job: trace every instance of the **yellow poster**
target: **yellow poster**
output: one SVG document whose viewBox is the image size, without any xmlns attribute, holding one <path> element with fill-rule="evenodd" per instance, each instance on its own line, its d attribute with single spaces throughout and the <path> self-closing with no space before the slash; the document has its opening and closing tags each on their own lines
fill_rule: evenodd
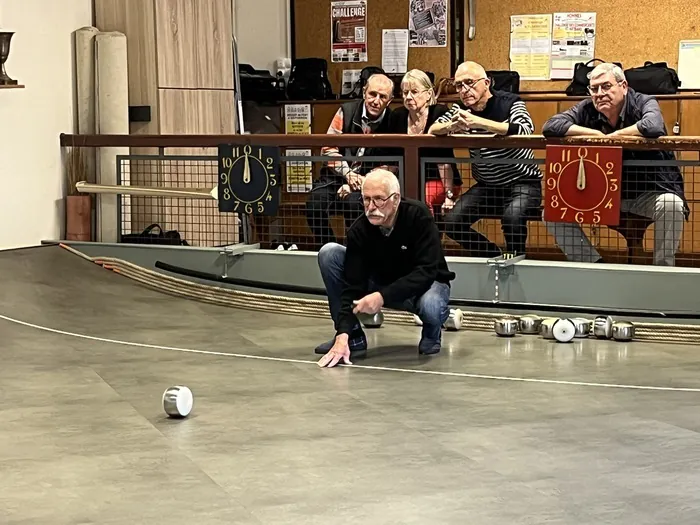
<svg viewBox="0 0 700 525">
<path fill-rule="evenodd" d="M 311 104 L 286 104 L 284 107 L 285 129 L 285 134 L 311 134 Z"/>
<path fill-rule="evenodd" d="M 552 14 L 543 14 L 541 15 L 511 15 L 510 50 L 510 70 L 518 72 L 522 80 L 550 80 L 551 74 Z"/>
</svg>

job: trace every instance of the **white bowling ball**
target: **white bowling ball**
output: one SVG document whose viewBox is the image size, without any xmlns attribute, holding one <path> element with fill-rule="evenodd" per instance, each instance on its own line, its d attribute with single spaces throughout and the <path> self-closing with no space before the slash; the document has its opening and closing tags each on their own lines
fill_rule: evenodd
<svg viewBox="0 0 700 525">
<path fill-rule="evenodd" d="M 560 319 L 555 322 L 552 328 L 552 333 L 554 337 L 558 342 L 563 343 L 567 343 L 571 341 L 574 337 L 576 333 L 576 326 L 571 320 L 567 319 Z"/>
<path fill-rule="evenodd" d="M 182 418 L 186 417 L 191 413 L 193 406 L 193 395 L 191 390 L 185 386 L 173 386 L 166 389 L 162 399 L 164 411 L 172 418 Z"/>
</svg>

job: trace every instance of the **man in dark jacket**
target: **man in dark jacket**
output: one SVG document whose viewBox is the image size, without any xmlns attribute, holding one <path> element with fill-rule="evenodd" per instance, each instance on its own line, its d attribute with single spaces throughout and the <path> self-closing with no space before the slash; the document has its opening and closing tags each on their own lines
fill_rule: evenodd
<svg viewBox="0 0 700 525">
<path fill-rule="evenodd" d="M 334 366 L 340 362 L 351 364 L 350 358 L 361 357 L 366 354 L 367 340 L 356 315 L 360 314 L 373 315 L 385 307 L 415 313 L 422 321 L 422 335 L 419 345 L 419 353 L 429 355 L 439 353 L 441 346 L 441 330 L 449 315 L 450 281 L 456 277 L 448 268 L 441 245 L 439 231 L 427 206 L 420 202 L 401 198 L 399 184 L 394 174 L 379 167 L 366 176 L 362 189 L 362 198 L 365 214 L 352 225 L 347 236 L 347 247 L 334 243 L 328 243 L 319 251 L 318 260 L 328 297 L 330 313 L 335 325 L 336 334 L 334 338 L 316 347 L 316 353 L 325 354 L 319 361 L 319 366 Z"/>
<path fill-rule="evenodd" d="M 347 229 L 362 213 L 362 206 L 360 198 L 360 189 L 364 175 L 377 165 L 377 162 L 368 162 L 339 160 L 328 162 L 327 167 L 322 168 L 319 179 L 315 181 L 306 205 L 307 222 L 314 236 L 315 249 L 320 249 L 323 244 L 336 241 L 331 227 L 329 217 L 333 212 L 344 216 Z M 335 114 L 327 132 L 333 135 L 350 134 L 388 133 L 389 126 L 390 103 L 393 97 L 394 86 L 392 80 L 383 74 L 375 74 L 370 76 L 363 90 L 363 99 L 343 104 Z M 346 147 L 342 149 L 330 146 L 322 148 L 321 154 L 331 156 L 347 156 L 368 157 L 383 155 L 382 151 L 375 148 Z"/>
<path fill-rule="evenodd" d="M 656 138 L 668 134 L 659 105 L 655 98 L 639 93 L 628 87 L 624 73 L 618 65 L 603 62 L 589 73 L 589 90 L 591 97 L 546 121 L 542 134 L 551 137 L 576 136 L 637 136 Z M 684 194 L 683 180 L 678 166 L 661 166 L 654 163 L 660 161 L 675 161 L 674 152 L 655 150 L 623 150 L 623 160 L 644 161 L 643 165 L 623 166 L 621 189 L 621 211 L 652 219 L 655 223 L 653 260 L 655 265 L 673 266 L 683 230 L 683 222 L 689 213 Z M 598 262 L 602 259 L 578 224 L 548 222 L 547 226 L 568 259 L 585 262 Z"/>
</svg>

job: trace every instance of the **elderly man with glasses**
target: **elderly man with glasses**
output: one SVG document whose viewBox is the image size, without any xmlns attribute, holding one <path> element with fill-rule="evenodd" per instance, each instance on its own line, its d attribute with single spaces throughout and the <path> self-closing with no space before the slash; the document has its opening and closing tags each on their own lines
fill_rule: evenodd
<svg viewBox="0 0 700 525">
<path fill-rule="evenodd" d="M 377 314 L 383 307 L 411 312 L 422 320 L 422 335 L 418 347 L 419 354 L 432 355 L 441 350 L 441 330 L 449 315 L 450 282 L 456 277 L 448 268 L 441 244 L 439 231 L 427 206 L 421 202 L 401 198 L 398 180 L 394 174 L 384 168 L 376 168 L 367 175 L 362 185 L 362 197 L 365 213 L 350 228 L 347 235 L 347 247 L 334 243 L 325 244 L 318 253 L 318 261 L 328 298 L 329 308 L 336 332 L 335 337 L 314 349 L 317 354 L 325 354 L 318 362 L 319 366 L 332 367 L 339 363 L 351 364 L 351 358 L 365 357 L 367 349 L 367 340 L 357 316 Z"/>
<path fill-rule="evenodd" d="M 306 216 L 308 225 L 313 234 L 313 249 L 320 249 L 323 244 L 336 240 L 329 217 L 335 214 L 342 215 L 347 229 L 362 212 L 362 208 L 359 198 L 361 184 L 366 173 L 376 166 L 376 162 L 343 160 L 342 156 L 365 157 L 380 156 L 388 154 L 383 148 L 347 147 L 326 146 L 321 149 L 321 154 L 331 157 L 342 157 L 338 160 L 329 161 L 327 166 L 321 169 L 320 177 L 315 180 L 306 205 Z M 330 135 L 353 134 L 377 134 L 389 132 L 390 104 L 393 98 L 394 83 L 390 78 L 382 74 L 373 74 L 368 79 L 363 91 L 363 99 L 344 103 L 337 111 L 327 131 Z"/>
<path fill-rule="evenodd" d="M 577 136 L 639 136 L 649 138 L 656 138 L 668 134 L 658 102 L 651 96 L 636 92 L 628 86 L 624 73 L 618 65 L 603 62 L 589 73 L 589 91 L 591 98 L 582 101 L 571 108 L 549 119 L 544 125 L 543 135 L 550 137 Z M 623 166 L 621 190 L 621 211 L 652 219 L 655 224 L 653 261 L 655 265 L 675 266 L 675 256 L 680 243 L 684 219 L 688 217 L 689 211 L 684 194 L 684 183 L 678 166 L 654 164 L 659 161 L 666 163 L 676 160 L 673 152 L 657 150 L 632 150 L 624 149 L 623 161 L 643 161 L 645 165 Z M 577 223 L 548 223 L 547 227 L 554 236 L 557 243 L 569 260 L 584 262 L 602 262 L 602 258 Z"/>
<path fill-rule="evenodd" d="M 527 221 L 540 206 L 542 173 L 534 162 L 534 152 L 528 148 L 483 148 L 471 147 L 470 152 L 472 177 L 476 182 L 458 199 L 449 194 L 442 208 L 450 211 L 445 218 L 445 232 L 473 256 L 492 257 L 502 254 L 500 248 L 471 226 L 482 218 L 500 218 L 507 252 L 520 255 L 525 254 L 527 234 Z M 436 135 L 450 135 L 460 133 L 483 133 L 501 135 L 531 135 L 534 131 L 534 125 L 524 102 L 515 94 L 491 89 L 491 81 L 481 65 L 469 61 L 461 64 L 455 73 L 454 82 L 459 94 L 460 102 L 453 105 L 450 111 L 442 116 L 431 126 L 429 133 Z"/>
</svg>

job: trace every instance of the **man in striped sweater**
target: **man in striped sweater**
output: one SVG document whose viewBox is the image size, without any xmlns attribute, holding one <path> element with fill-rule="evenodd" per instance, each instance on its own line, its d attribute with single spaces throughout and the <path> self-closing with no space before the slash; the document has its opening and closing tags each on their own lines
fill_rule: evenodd
<svg viewBox="0 0 700 525">
<path fill-rule="evenodd" d="M 481 218 L 499 218 L 506 242 L 506 251 L 518 255 L 525 254 L 527 234 L 527 218 L 536 216 L 541 200 L 541 171 L 534 162 L 534 154 L 531 149 L 517 148 L 470 148 L 471 166 L 471 175 L 475 182 L 460 198 L 448 194 L 443 208 L 447 213 L 445 217 L 445 232 L 464 247 L 473 257 L 492 257 L 500 255 L 501 251 L 497 245 L 475 230 L 471 226 Z M 534 131 L 534 124 L 523 101 L 516 94 L 492 90 L 484 68 L 475 62 L 464 62 L 457 69 L 454 80 L 461 101 L 453 105 L 450 111 L 442 116 L 431 126 L 429 133 L 436 135 L 447 135 L 467 133 L 506 135 L 531 135 Z"/>
</svg>

